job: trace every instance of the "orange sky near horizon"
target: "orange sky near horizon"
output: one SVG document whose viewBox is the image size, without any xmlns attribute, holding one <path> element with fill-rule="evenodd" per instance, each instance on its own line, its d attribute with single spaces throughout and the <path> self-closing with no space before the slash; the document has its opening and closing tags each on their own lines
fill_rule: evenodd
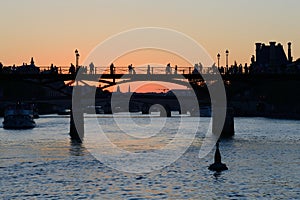
<svg viewBox="0 0 300 200">
<path fill-rule="evenodd" d="M 234 63 L 235 59 L 239 63 L 249 63 L 251 57 L 255 52 L 255 42 L 263 42 L 276 41 L 282 44 L 286 50 L 288 42 L 292 42 L 292 51 L 294 59 L 300 58 L 300 28 L 298 24 L 300 1 L 296 0 L 268 0 L 264 1 L 258 0 L 229 0 L 225 1 L 219 0 L 169 0 L 161 1 L 157 0 L 149 1 L 133 0 L 129 1 L 117 0 L 92 0 L 88 1 L 76 0 L 69 1 L 53 0 L 28 0 L 24 1 L 14 0 L 0 1 L 0 23 L 1 27 L 0 38 L 0 61 L 5 65 L 20 65 L 24 62 L 30 63 L 30 58 L 34 56 L 37 66 L 48 66 L 52 63 L 58 66 L 69 66 L 71 62 L 75 64 L 75 55 L 74 50 L 78 49 L 80 53 L 80 64 L 84 61 L 96 46 L 108 38 L 123 31 L 141 27 L 159 27 L 172 29 L 186 34 L 202 45 L 216 62 L 216 54 L 221 53 L 220 65 L 225 65 L 225 49 L 230 50 L 229 63 Z M 120 65 L 126 66 L 130 63 L 141 62 L 124 60 Z"/>
<path fill-rule="evenodd" d="M 130 86 L 130 92 L 143 93 L 153 92 L 156 93 L 165 93 L 169 91 L 169 90 L 178 89 L 186 89 L 186 87 L 181 86 L 174 84 L 159 82 L 142 82 L 144 83 L 138 82 L 140 83 L 132 83 L 120 85 L 119 84 L 121 92 L 124 93 L 128 92 Z M 113 87 L 108 90 L 114 92 L 118 91 L 117 90 L 117 87 Z"/>
<path fill-rule="evenodd" d="M 156 83 L 147 83 L 149 84 L 145 84 L 140 87 L 137 88 L 133 91 L 131 92 L 141 93 L 148 92 L 152 91 L 158 93 L 164 93 L 169 91 L 171 89 L 166 87 L 162 84 Z M 155 88 L 155 91 L 153 91 L 153 88 Z"/>
</svg>

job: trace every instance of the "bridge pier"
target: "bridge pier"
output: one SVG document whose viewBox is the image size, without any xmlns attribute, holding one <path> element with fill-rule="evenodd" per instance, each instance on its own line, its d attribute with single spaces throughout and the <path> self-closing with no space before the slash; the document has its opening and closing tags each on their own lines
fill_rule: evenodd
<svg viewBox="0 0 300 200">
<path fill-rule="evenodd" d="M 171 117 L 171 110 L 169 108 L 165 108 L 165 109 L 160 110 L 160 117 Z"/>
<path fill-rule="evenodd" d="M 70 116 L 70 134 L 71 140 L 80 143 L 82 143 L 84 136 L 84 107 L 85 109 L 88 104 L 89 106 L 89 101 L 83 100 L 84 96 L 83 93 L 83 89 L 79 87 L 74 87 L 73 89 L 72 104 Z"/>
<path fill-rule="evenodd" d="M 228 138 L 233 137 L 235 132 L 234 127 L 234 113 L 232 108 L 227 108 L 226 115 L 226 116 L 223 129 L 221 135 L 221 137 L 226 138 Z"/>
<path fill-rule="evenodd" d="M 149 107 L 145 107 L 143 106 L 141 110 L 142 110 L 142 114 L 148 114 L 146 115 L 150 114 L 150 109 L 149 111 L 150 108 Z"/>
<path fill-rule="evenodd" d="M 77 142 L 82 143 L 82 142 L 84 135 L 84 115 L 82 109 L 78 109 L 81 111 L 76 110 L 78 111 L 74 112 L 73 109 L 71 109 L 70 118 L 70 134 L 69 132 L 72 141 L 76 141 Z M 75 125 L 76 123 L 76 127 Z"/>
<path fill-rule="evenodd" d="M 223 127 L 222 125 L 221 133 L 220 137 L 223 138 L 230 138 L 234 136 L 234 120 L 233 109 L 231 108 L 227 108 L 226 111 L 226 115 L 224 123 Z M 214 115 L 213 117 L 213 133 L 215 133 L 218 131 L 217 124 L 220 122 L 216 122 L 215 116 Z M 213 116 L 214 114 L 214 112 L 213 111 Z"/>
<path fill-rule="evenodd" d="M 233 137 L 235 132 L 234 127 L 234 116 L 233 109 L 231 108 L 227 108 L 226 113 L 225 122 L 224 120 L 224 125 L 223 125 L 220 137 L 223 138 L 229 138 Z M 216 130 L 216 126 L 215 125 L 219 122 L 215 122 L 215 117 L 213 117 L 213 128 L 213 132 L 215 132 L 214 130 Z"/>
</svg>

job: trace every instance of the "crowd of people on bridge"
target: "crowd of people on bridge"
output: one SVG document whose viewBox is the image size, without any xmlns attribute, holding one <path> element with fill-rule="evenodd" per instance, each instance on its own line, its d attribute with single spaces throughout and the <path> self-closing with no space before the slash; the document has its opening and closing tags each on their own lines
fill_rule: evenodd
<svg viewBox="0 0 300 200">
<path fill-rule="evenodd" d="M 288 65 L 275 67 L 261 66 L 257 66 L 253 64 L 247 65 L 247 63 L 243 65 L 239 64 L 235 61 L 233 65 L 225 67 L 221 66 L 217 67 L 214 63 L 211 67 L 204 67 L 201 63 L 197 63 L 192 67 L 180 67 L 180 73 L 183 74 L 214 74 L 219 73 L 224 75 L 245 74 L 262 74 L 266 73 L 289 74 L 300 74 L 300 59 L 298 63 L 297 61 L 289 66 Z M 20 66 L 4 66 L 0 61 L 0 73 L 11 74 L 40 74 L 38 73 L 47 74 L 62 74 L 63 72 L 61 68 L 51 64 L 51 66 L 46 69 L 42 70 L 35 65 L 33 58 L 31 58 L 30 64 L 24 63 Z M 70 74 L 77 74 L 80 70 L 80 73 L 87 74 L 97 74 L 97 69 L 92 61 L 89 65 L 89 71 L 87 66 L 75 66 L 71 62 L 68 72 Z M 173 68 L 169 62 L 165 68 L 165 74 L 169 75 L 172 74 L 176 75 L 179 71 L 177 64 Z M 112 62 L 109 68 L 109 74 L 114 75 L 117 71 L 117 66 L 116 68 Z M 137 74 L 135 69 L 131 63 L 128 67 L 128 74 L 134 75 Z M 149 75 L 154 74 L 153 67 L 147 64 L 146 74 Z M 124 71 L 120 66 L 119 71 Z"/>
</svg>

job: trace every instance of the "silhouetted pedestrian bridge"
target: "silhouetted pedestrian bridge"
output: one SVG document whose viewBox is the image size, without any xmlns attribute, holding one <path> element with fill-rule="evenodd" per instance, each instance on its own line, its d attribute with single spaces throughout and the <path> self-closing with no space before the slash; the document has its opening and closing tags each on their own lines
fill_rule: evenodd
<svg viewBox="0 0 300 200">
<path fill-rule="evenodd" d="M 231 97 L 242 91 L 243 92 L 254 86 L 259 87 L 267 83 L 284 83 L 293 81 L 294 87 L 300 80 L 300 73 L 283 74 L 273 73 L 220 73 L 211 68 L 203 68 L 201 73 L 191 67 L 177 67 L 175 71 L 171 71 L 167 70 L 163 67 L 152 68 L 146 67 L 136 68 L 135 71 L 128 71 L 127 67 L 101 68 L 95 68 L 92 72 L 84 68 L 78 68 L 76 72 L 70 72 L 68 67 L 59 67 L 45 68 L 41 67 L 38 71 L 30 72 L 32 71 L 5 70 L 0 73 L 0 81 L 5 84 L 16 83 L 29 83 L 33 85 L 46 86 L 51 90 L 55 90 L 62 92 L 64 88 L 60 85 L 57 86 L 57 82 L 63 82 L 65 86 L 77 85 L 78 81 L 88 86 L 89 81 L 101 83 L 101 89 L 106 88 L 120 84 L 141 81 L 162 81 L 192 87 L 196 92 L 199 106 L 204 106 L 210 104 L 209 94 L 206 93 L 207 85 L 213 86 L 217 83 L 224 83 L 227 94 L 227 98 L 230 102 Z M 147 115 L 152 105 L 160 105 L 153 110 L 165 110 L 164 116 L 171 117 L 171 111 L 182 111 L 191 113 L 192 108 L 179 108 L 178 101 L 175 96 L 168 97 L 164 96 L 145 96 L 135 96 L 131 99 L 133 105 L 128 111 L 132 108 L 133 110 L 138 107 L 137 111 L 141 111 Z M 42 102 L 54 104 L 69 105 L 68 108 L 72 103 L 72 93 L 64 93 L 69 95 L 63 97 L 57 96 L 45 99 L 33 98 L 30 99 L 22 98 L 23 101 L 36 102 L 34 103 Z M 110 103 L 110 97 L 96 97 L 95 103 L 104 106 L 113 107 Z M 114 108 L 128 106 L 127 102 L 123 103 L 121 98 L 114 102 Z M 2 96 L 1 102 L 12 102 L 20 99 L 18 98 Z M 189 97 L 185 96 L 186 101 L 185 105 L 189 105 Z M 76 132 L 73 126 L 73 135 L 76 139 Z M 84 99 L 87 103 L 93 100 Z M 195 110 L 194 111 L 199 114 L 199 111 Z"/>
<path fill-rule="evenodd" d="M 146 67 L 138 67 L 134 73 L 128 71 L 127 67 L 114 67 L 113 71 L 110 71 L 109 68 L 101 67 L 96 67 L 92 72 L 87 70 L 87 68 L 79 68 L 76 73 L 69 73 L 69 67 L 56 67 L 52 69 L 48 67 L 40 67 L 38 72 L 30 72 L 6 71 L 0 74 L 0 80 L 36 80 L 40 84 L 58 81 L 72 81 L 68 84 L 73 84 L 75 80 L 80 81 L 93 81 L 102 83 L 102 87 L 103 89 L 114 85 L 128 82 L 143 81 L 159 81 L 170 82 L 181 85 L 190 86 L 190 83 L 206 83 L 209 81 L 214 81 L 222 79 L 225 83 L 236 82 L 240 82 L 267 81 L 300 80 L 300 73 L 286 73 L 282 74 L 276 73 L 255 73 L 251 74 L 247 73 L 223 73 L 221 74 L 217 71 L 210 68 L 203 68 L 201 73 L 191 67 L 178 67 L 176 71 L 172 71 L 167 73 L 165 67 L 151 67 L 150 70 Z"/>
</svg>

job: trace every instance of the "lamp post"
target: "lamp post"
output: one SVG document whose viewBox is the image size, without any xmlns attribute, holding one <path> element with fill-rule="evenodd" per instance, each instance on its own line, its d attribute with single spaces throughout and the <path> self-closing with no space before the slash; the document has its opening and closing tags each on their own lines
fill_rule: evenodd
<svg viewBox="0 0 300 200">
<path fill-rule="evenodd" d="M 228 73 L 229 68 L 228 70 L 228 61 L 229 51 L 227 49 L 225 53 L 226 53 L 226 70 Z"/>
<path fill-rule="evenodd" d="M 217 56 L 218 62 L 218 69 L 220 66 L 220 54 L 218 52 Z"/>
<path fill-rule="evenodd" d="M 79 64 L 79 58 L 80 56 L 78 51 L 76 48 L 75 52 L 76 60 L 76 68 L 78 68 Z"/>
</svg>

